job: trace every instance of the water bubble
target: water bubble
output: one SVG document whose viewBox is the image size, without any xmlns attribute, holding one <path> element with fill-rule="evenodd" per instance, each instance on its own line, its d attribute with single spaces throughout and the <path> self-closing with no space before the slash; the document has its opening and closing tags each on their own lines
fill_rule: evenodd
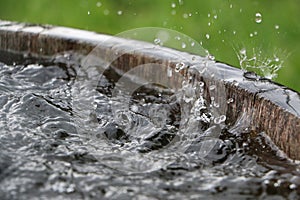
<svg viewBox="0 0 300 200">
<path fill-rule="evenodd" d="M 275 29 L 278 30 L 280 28 L 279 25 L 275 25 Z"/>
<path fill-rule="evenodd" d="M 204 36 L 208 39 L 210 39 L 210 35 L 208 34 L 207 34 Z"/>
<path fill-rule="evenodd" d="M 101 7 L 102 5 L 102 3 L 101 2 L 97 2 L 96 5 L 97 7 Z"/>
<path fill-rule="evenodd" d="M 259 12 L 255 14 L 255 22 L 257 23 L 261 23 L 262 21 L 262 17 L 261 12 L 260 14 Z"/>
<path fill-rule="evenodd" d="M 176 6 L 175 2 L 174 4 L 173 2 L 171 5 L 172 8 L 175 8 Z"/>
<path fill-rule="evenodd" d="M 124 13 L 122 12 L 124 11 L 121 10 L 117 11 L 118 16 L 119 15 L 122 15 Z"/>
</svg>

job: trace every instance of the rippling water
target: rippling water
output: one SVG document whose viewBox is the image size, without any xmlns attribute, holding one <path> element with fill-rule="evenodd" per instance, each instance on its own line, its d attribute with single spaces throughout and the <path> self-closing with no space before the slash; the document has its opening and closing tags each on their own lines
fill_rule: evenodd
<svg viewBox="0 0 300 200">
<path fill-rule="evenodd" d="M 89 78 L 99 75 L 97 68 L 83 69 L 79 61 L 68 56 L 58 56 L 50 60 L 37 62 L 28 59 L 21 65 L 8 65 L 0 62 L 0 199 L 125 199 L 295 199 L 300 199 L 300 187 L 299 165 L 293 163 L 280 155 L 264 134 L 226 125 L 224 116 L 217 114 L 201 96 L 201 87 L 190 87 L 187 82 L 183 90 L 175 91 L 153 84 L 145 85 L 127 95 L 123 85 L 118 83 L 120 76 L 112 69 L 106 70 L 95 85 L 88 83 Z M 128 100 L 128 107 L 121 106 Z M 186 98 L 192 94 L 193 99 Z"/>
</svg>

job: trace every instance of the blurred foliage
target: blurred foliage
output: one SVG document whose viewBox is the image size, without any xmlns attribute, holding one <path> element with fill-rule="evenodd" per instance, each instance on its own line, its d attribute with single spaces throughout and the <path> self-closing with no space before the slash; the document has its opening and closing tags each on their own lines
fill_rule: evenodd
<svg viewBox="0 0 300 200">
<path fill-rule="evenodd" d="M 22 0 L 0 0 L 0 20 L 22 21 L 33 23 L 58 25 L 78 28 L 110 34 L 116 34 L 123 31 L 140 27 L 161 27 L 175 30 L 185 34 L 191 37 L 203 45 L 218 60 L 238 67 L 240 65 L 235 51 L 238 51 L 244 48 L 250 52 L 257 51 L 261 51 L 261 57 L 266 58 L 273 58 L 275 53 L 279 53 L 279 58 L 284 61 L 283 68 L 280 69 L 278 77 L 276 81 L 294 89 L 300 91 L 300 85 L 298 76 L 300 76 L 300 23 L 297 22 L 300 18 L 300 8 L 298 0 L 267 0 L 263 1 L 257 0 L 212 0 L 206 1 L 190 0 L 101 0 Z M 262 22 L 258 24 L 255 20 L 257 12 L 262 15 Z"/>
</svg>

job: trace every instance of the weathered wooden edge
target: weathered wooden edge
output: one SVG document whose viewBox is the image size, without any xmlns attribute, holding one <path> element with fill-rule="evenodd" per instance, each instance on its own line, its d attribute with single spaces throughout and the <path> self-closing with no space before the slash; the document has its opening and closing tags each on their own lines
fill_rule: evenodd
<svg viewBox="0 0 300 200">
<path fill-rule="evenodd" d="M 292 159 L 300 160 L 300 98 L 298 93 L 285 87 L 264 79 L 261 80 L 245 78 L 244 72 L 240 70 L 221 63 L 214 62 L 207 60 L 210 63 L 208 67 L 202 65 L 205 58 L 170 49 L 158 47 L 154 45 L 138 41 L 127 40 L 111 36 L 75 29 L 60 27 L 33 25 L 4 21 L 0 21 L 0 51 L 19 53 L 26 55 L 31 54 L 37 56 L 48 56 L 60 52 L 70 51 L 88 55 L 96 46 L 106 57 L 120 51 L 120 54 L 113 63 L 118 68 L 125 71 L 138 65 L 149 63 L 160 63 L 174 68 L 177 62 L 185 62 L 188 66 L 198 65 L 205 69 L 203 73 L 195 73 L 196 79 L 205 83 L 206 88 L 212 85 L 217 87 L 213 90 L 209 90 L 205 93 L 206 97 L 215 97 L 220 105 L 220 109 L 225 111 L 228 121 L 234 122 L 240 119 L 244 112 L 248 117 L 250 127 L 259 131 L 264 131 L 273 141 L 278 147 Z M 230 97 L 234 100 L 231 104 L 226 102 Z M 183 70 L 182 74 L 187 75 L 187 71 Z M 172 80 L 174 83 L 178 80 Z"/>
</svg>

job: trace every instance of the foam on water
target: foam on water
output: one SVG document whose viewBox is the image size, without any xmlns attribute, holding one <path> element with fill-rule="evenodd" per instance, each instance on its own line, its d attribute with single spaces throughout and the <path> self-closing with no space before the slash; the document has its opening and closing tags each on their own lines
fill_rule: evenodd
<svg viewBox="0 0 300 200">
<path fill-rule="evenodd" d="M 157 199 L 241 198 L 281 198 L 298 199 L 300 194 L 299 167 L 277 153 L 278 151 L 263 133 L 258 133 L 241 126 L 247 124 L 246 114 L 229 126 L 226 117 L 215 104 L 219 98 L 205 99 L 202 94 L 207 84 L 188 77 L 182 82 L 182 87 L 176 90 L 153 84 L 140 86 L 131 93 L 123 83 L 137 84 L 131 78 L 122 76 L 113 67 L 107 68 L 102 77 L 95 77 L 100 74 L 96 66 L 90 66 L 87 70 L 80 66 L 80 61 L 71 55 L 56 56 L 51 62 L 45 61 L 37 63 L 28 60 L 21 65 L 12 66 L 0 63 L 0 145 L 2 149 L 0 153 L 0 195 L 4 199 L 54 198 L 74 199 L 78 198 L 93 199 L 105 198 L 110 199 L 152 198 Z M 191 66 L 187 69 L 205 73 L 203 66 L 208 66 L 214 62 L 209 60 L 201 66 Z M 93 85 L 88 81 L 93 78 L 97 78 L 97 84 Z M 120 107 L 123 103 L 129 99 L 128 107 Z M 223 101 L 229 104 L 235 101 L 230 98 Z M 171 71 L 173 76 L 180 72 Z M 217 89 L 211 86 L 212 92 Z"/>
</svg>

